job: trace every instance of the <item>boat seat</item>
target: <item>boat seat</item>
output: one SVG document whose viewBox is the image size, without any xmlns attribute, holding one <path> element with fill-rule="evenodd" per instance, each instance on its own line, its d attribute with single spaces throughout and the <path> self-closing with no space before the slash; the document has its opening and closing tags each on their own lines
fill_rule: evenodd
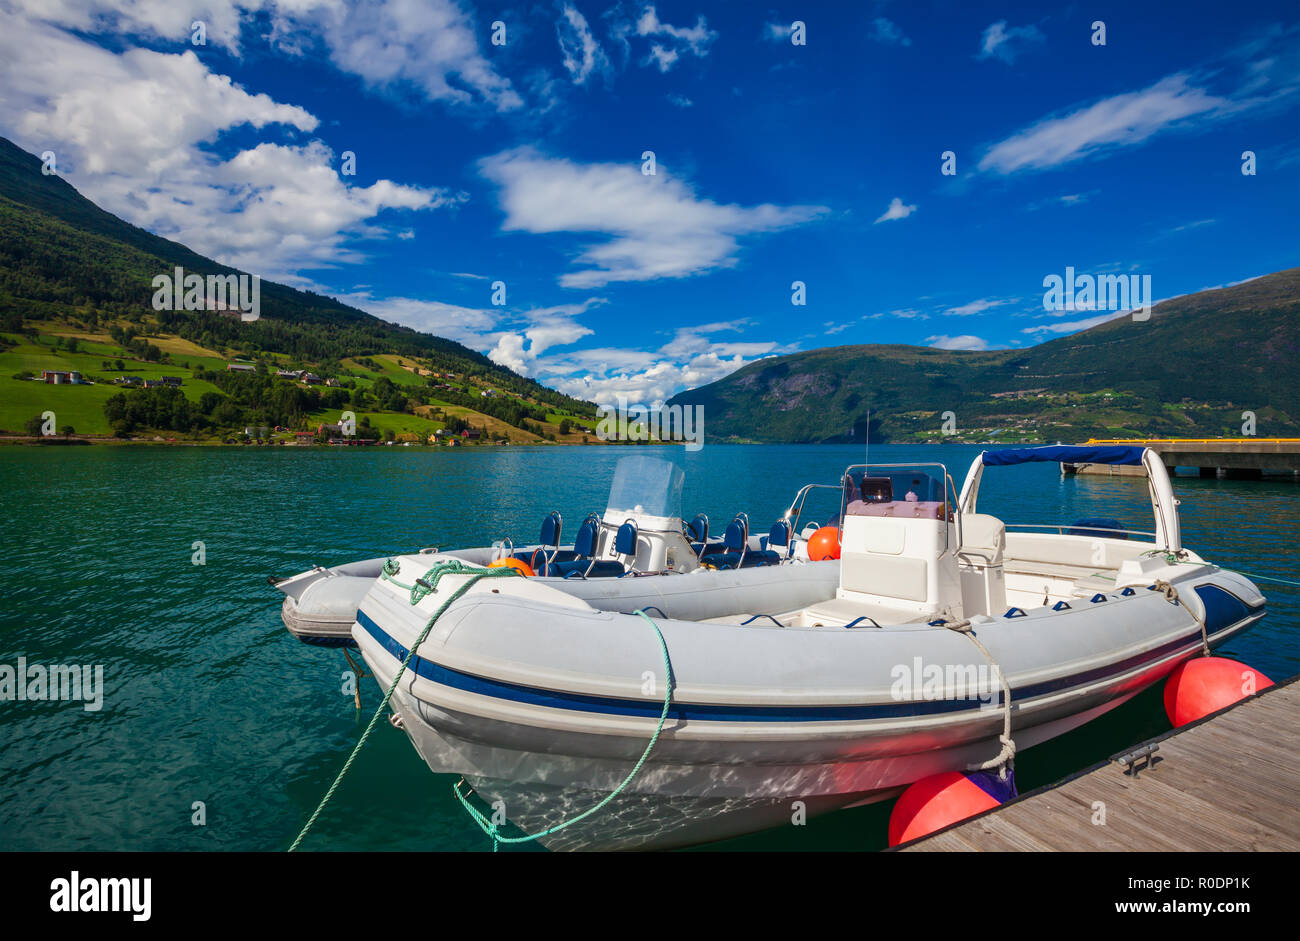
<svg viewBox="0 0 1300 941">
<path fill-rule="evenodd" d="M 708 516 L 702 513 L 696 516 L 687 526 L 684 534 L 691 545 L 692 550 L 698 558 L 708 544 L 709 524 Z"/>
<path fill-rule="evenodd" d="M 768 535 L 760 540 L 760 550 L 750 553 L 763 559 L 762 564 L 777 564 L 784 559 L 789 558 L 792 551 L 792 533 L 790 523 L 784 519 L 776 521 L 770 530 Z"/>
<path fill-rule="evenodd" d="M 763 550 L 751 550 L 749 546 L 749 522 L 746 514 L 740 512 L 726 528 L 723 541 L 725 552 L 708 556 L 709 563 L 718 569 L 735 569 L 770 564 Z"/>
<path fill-rule="evenodd" d="M 574 546 L 574 558 L 567 560 L 559 560 L 546 563 L 541 570 L 535 569 L 536 574 L 551 577 L 620 577 L 627 571 L 618 561 L 594 559 L 600 524 L 599 518 L 593 513 L 588 516 L 578 530 Z"/>
<path fill-rule="evenodd" d="M 1004 562 L 1006 530 L 1003 520 L 987 514 L 965 513 L 961 520 L 962 545 L 957 553 L 964 614 L 968 617 L 975 614 L 1000 614 L 1007 607 Z"/>
<path fill-rule="evenodd" d="M 562 531 L 562 518 L 559 511 L 553 511 L 544 518 L 541 527 L 537 546 L 530 550 L 521 550 L 514 553 L 512 557 L 527 564 L 536 571 L 539 564 L 543 567 L 548 563 L 561 560 L 559 545 Z M 573 558 L 575 553 L 567 552 L 568 557 Z"/>
</svg>

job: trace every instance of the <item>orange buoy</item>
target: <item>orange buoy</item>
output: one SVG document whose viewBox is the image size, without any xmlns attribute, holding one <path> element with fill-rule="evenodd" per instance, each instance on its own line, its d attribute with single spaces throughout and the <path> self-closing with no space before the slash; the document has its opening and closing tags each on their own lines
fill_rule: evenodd
<svg viewBox="0 0 1300 941">
<path fill-rule="evenodd" d="M 1164 690 L 1164 704 L 1167 715 L 1175 728 L 1181 727 L 1276 684 L 1265 675 L 1241 662 L 1221 657 L 1199 657 L 1180 664 L 1167 678 Z"/>
<path fill-rule="evenodd" d="M 897 800 L 890 816 L 888 838 L 890 847 L 922 837 L 997 806 L 1016 795 L 1013 774 L 1008 772 L 1006 779 L 999 778 L 997 772 L 947 772 L 929 776 L 910 785 Z"/>
<path fill-rule="evenodd" d="M 533 576 L 535 573 L 529 564 L 513 557 L 506 557 L 490 562 L 488 568 L 507 567 L 512 568 L 519 572 L 525 576 Z"/>
<path fill-rule="evenodd" d="M 808 548 L 809 558 L 814 561 L 820 561 L 832 559 L 839 559 L 841 554 L 840 533 L 838 527 L 822 526 L 811 535 L 808 540 Z"/>
</svg>

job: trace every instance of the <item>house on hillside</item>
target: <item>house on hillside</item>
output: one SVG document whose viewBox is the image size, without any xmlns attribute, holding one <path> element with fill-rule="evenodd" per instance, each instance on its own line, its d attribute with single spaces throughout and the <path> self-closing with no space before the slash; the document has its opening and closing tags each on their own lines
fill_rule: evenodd
<svg viewBox="0 0 1300 941">
<path fill-rule="evenodd" d="M 309 446 L 315 444 L 315 433 L 310 431 L 298 431 L 294 433 L 295 444 L 301 446 Z"/>
<path fill-rule="evenodd" d="M 161 377 L 161 381 L 164 385 L 178 387 L 182 385 L 183 381 L 181 377 L 164 376 Z"/>
<path fill-rule="evenodd" d="M 227 367 L 227 371 L 237 372 L 254 373 L 256 369 L 255 364 L 237 363 L 229 363 Z"/>
<path fill-rule="evenodd" d="M 482 433 L 479 429 L 470 428 L 461 432 L 461 437 L 472 440 L 476 440 L 480 438 Z"/>
<path fill-rule="evenodd" d="M 304 372 L 301 377 L 301 382 L 310 385 L 316 385 L 323 384 L 324 380 L 312 373 L 308 372 Z"/>
<path fill-rule="evenodd" d="M 76 371 L 66 371 L 42 370 L 42 381 L 48 384 L 83 384 L 80 372 Z"/>
<path fill-rule="evenodd" d="M 321 437 L 327 439 L 344 438 L 344 431 L 341 422 L 334 424 L 321 424 L 318 429 L 317 434 Z"/>
</svg>

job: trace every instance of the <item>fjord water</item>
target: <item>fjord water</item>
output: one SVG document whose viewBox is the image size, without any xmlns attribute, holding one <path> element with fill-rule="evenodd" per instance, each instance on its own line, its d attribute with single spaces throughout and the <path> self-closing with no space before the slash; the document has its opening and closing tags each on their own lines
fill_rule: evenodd
<svg viewBox="0 0 1300 941">
<path fill-rule="evenodd" d="M 0 702 L 0 848 L 19 850 L 277 850 L 286 848 L 340 768 L 381 696 L 372 679 L 362 681 L 363 713 L 342 692 L 343 654 L 293 641 L 280 623 L 278 594 L 265 576 L 432 546 L 484 545 L 509 533 L 518 542 L 533 541 L 544 513 L 560 509 L 569 539 L 584 514 L 603 507 L 614 465 L 630 448 L 333 449 L 136 447 L 1 448 L 0 581 L 9 597 L 0 626 L 0 663 L 103 664 L 104 708 L 92 713 L 71 702 Z M 452 798 L 453 777 L 431 775 L 401 732 L 382 722 L 304 846 L 311 849 L 488 850 L 491 846 Z M 1298 581 L 1293 559 L 1300 536 L 1300 487 L 1292 482 L 1178 478 L 1185 544 L 1216 563 L 1251 573 Z M 738 509 L 749 512 L 755 532 L 765 532 L 804 482 L 835 483 L 845 466 L 863 460 L 856 447 L 710 445 L 695 453 L 661 449 L 686 467 L 683 514 L 708 513 L 717 533 Z M 1144 480 L 1061 476 L 1053 463 L 986 471 L 979 508 L 1013 522 L 1066 523 L 1085 516 L 1114 516 L 1131 529 L 1152 529 Z M 1050 782 L 1168 728 L 1156 689 L 1082 729 L 1018 756 L 1017 773 L 1022 791 Z M 876 849 L 884 846 L 889 804 L 850 810 L 711 847 L 715 849 Z M 1300 671 L 1300 590 L 1261 582 L 1270 604 L 1266 621 L 1222 649 L 1279 680 Z M 871 461 L 944 462 L 959 484 L 978 447 L 872 447 Z M 192 825 L 195 803 L 206 807 L 206 826 Z M 205 545 L 206 565 L 192 564 L 196 540 Z"/>
</svg>

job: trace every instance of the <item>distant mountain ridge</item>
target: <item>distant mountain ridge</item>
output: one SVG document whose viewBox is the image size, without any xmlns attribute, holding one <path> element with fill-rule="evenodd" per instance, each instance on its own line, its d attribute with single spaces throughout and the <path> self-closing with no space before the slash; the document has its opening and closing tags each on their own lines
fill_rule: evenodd
<svg viewBox="0 0 1300 941">
<path fill-rule="evenodd" d="M 91 307 L 120 316 L 151 306 L 153 277 L 182 266 L 187 273 L 226 275 L 243 273 L 129 223 L 95 205 L 57 174 L 43 175 L 39 159 L 0 136 L 0 309 L 41 320 L 70 307 Z M 184 314 L 177 318 L 179 333 L 209 346 L 215 344 L 290 354 L 309 361 L 336 360 L 387 352 L 428 359 L 436 368 L 485 376 L 501 387 L 559 406 L 591 411 L 593 407 L 515 373 L 460 343 L 391 323 L 330 298 L 263 279 L 261 286 L 261 320 L 240 324 L 212 314 Z"/>
<path fill-rule="evenodd" d="M 673 397 L 667 405 L 703 405 L 710 439 L 797 443 L 863 441 L 865 415 L 870 408 L 872 441 L 1013 440 L 1075 440 L 1090 437 L 1127 437 L 1241 435 L 1244 411 L 1254 413 L 1258 436 L 1300 435 L 1300 268 L 1293 268 L 1230 287 L 1173 298 L 1154 307 L 1147 322 L 1124 317 L 1023 350 L 953 351 L 898 345 L 863 345 L 830 347 L 759 360 L 720 380 Z"/>
</svg>

